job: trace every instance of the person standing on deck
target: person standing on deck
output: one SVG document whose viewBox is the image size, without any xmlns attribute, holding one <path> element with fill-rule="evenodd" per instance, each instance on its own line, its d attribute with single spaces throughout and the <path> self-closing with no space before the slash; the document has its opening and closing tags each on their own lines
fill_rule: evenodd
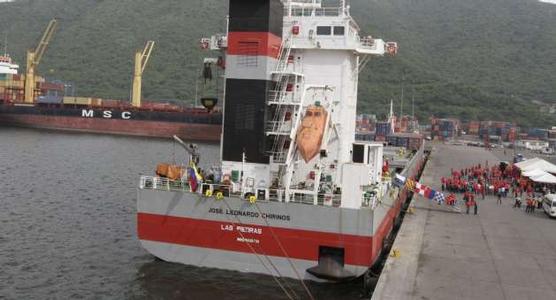
<svg viewBox="0 0 556 300">
<path fill-rule="evenodd" d="M 497 195 L 497 204 L 500 205 L 502 204 L 502 199 L 501 201 L 502 193 L 500 190 L 498 190 Z"/>
</svg>

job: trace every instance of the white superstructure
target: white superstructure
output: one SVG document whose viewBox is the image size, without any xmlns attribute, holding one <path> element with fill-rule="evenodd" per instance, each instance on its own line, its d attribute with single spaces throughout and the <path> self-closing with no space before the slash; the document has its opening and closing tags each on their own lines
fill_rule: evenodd
<svg viewBox="0 0 556 300">
<path fill-rule="evenodd" d="M 0 56 L 0 74 L 10 74 L 14 75 L 18 74 L 18 72 L 19 66 L 13 62 L 10 56 L 8 55 L 3 55 L 5 56 Z"/>
<path fill-rule="evenodd" d="M 342 207 L 361 208 L 361 186 L 381 181 L 382 145 L 371 144 L 354 146 L 358 83 L 359 73 L 371 56 L 381 56 L 387 53 L 395 54 L 398 46 L 394 43 L 386 43 L 382 40 L 359 36 L 359 27 L 349 12 L 349 6 L 343 1 L 336 7 L 324 7 L 320 0 L 299 1 L 284 1 L 284 22 L 281 46 L 271 79 L 277 84 L 271 92 L 267 105 L 268 116 L 266 125 L 267 149 L 270 159 L 269 164 L 249 163 L 249 156 L 243 162 L 223 161 L 222 174 L 229 174 L 239 169 L 243 175 L 237 188 L 242 190 L 244 194 L 261 194 L 260 190 L 271 188 L 279 191 L 285 202 L 318 202 L 320 198 L 328 199 L 341 197 Z M 315 105 L 324 108 L 328 113 L 319 155 L 307 162 L 300 156 L 296 139 L 307 108 Z M 353 161 L 354 151 L 361 151 L 365 161 Z M 364 182 L 357 182 L 360 177 L 365 178 Z"/>
</svg>

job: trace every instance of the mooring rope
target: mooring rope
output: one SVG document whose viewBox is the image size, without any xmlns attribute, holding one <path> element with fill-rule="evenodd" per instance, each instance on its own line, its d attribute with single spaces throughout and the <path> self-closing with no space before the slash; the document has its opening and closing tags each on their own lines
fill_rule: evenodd
<svg viewBox="0 0 556 300">
<path fill-rule="evenodd" d="M 314 298 L 312 294 L 300 275 L 288 254 L 287 253 L 281 242 L 275 233 L 273 229 L 266 218 L 262 218 L 262 214 L 263 214 L 259 207 L 257 203 L 255 203 L 255 207 L 256 207 L 259 213 L 259 216 L 263 219 L 267 226 L 270 230 L 274 238 L 278 244 L 281 250 L 286 257 L 291 267 L 294 271 L 298 279 L 307 293 L 310 298 L 310 299 L 314 300 Z"/>
<path fill-rule="evenodd" d="M 246 243 L 250 249 L 256 256 L 261 264 L 265 268 L 289 299 L 295 299 L 289 293 L 290 292 L 297 298 L 299 298 L 291 286 L 284 280 L 284 284 L 288 287 L 289 291 L 284 286 L 280 280 L 276 277 L 260 257 L 260 254 L 264 256 L 277 274 L 281 279 L 282 275 L 276 266 L 264 252 L 259 246 L 259 250 L 261 250 L 261 254 L 257 253 L 257 252 L 250 243 Z M 234 216 L 238 224 L 245 225 L 241 221 L 238 216 Z M 224 198 L 223 201 L 228 208 L 228 209 L 233 210 Z M 241 231 L 237 231 L 242 239 L 246 240 L 245 237 Z M 230 220 L 234 226 L 234 222 Z"/>
</svg>

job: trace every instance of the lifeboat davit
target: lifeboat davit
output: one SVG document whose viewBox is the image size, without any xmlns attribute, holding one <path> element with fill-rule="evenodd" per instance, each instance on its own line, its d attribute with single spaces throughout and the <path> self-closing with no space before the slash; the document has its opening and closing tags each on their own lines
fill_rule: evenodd
<svg viewBox="0 0 556 300">
<path fill-rule="evenodd" d="M 320 151 L 323 137 L 325 131 L 328 112 L 321 106 L 312 105 L 307 108 L 300 127 L 297 134 L 297 141 L 298 151 L 305 161 L 308 162 L 314 158 Z"/>
</svg>

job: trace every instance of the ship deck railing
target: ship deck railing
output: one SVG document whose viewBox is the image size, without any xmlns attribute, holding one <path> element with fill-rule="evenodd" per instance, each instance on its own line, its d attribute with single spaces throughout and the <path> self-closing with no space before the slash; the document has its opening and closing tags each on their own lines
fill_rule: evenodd
<svg viewBox="0 0 556 300">
<path fill-rule="evenodd" d="M 298 7 L 290 8 L 286 7 L 284 11 L 284 15 L 288 17 L 336 17 L 344 15 L 345 9 L 341 7 Z"/>
<path fill-rule="evenodd" d="M 192 191 L 188 181 L 182 180 L 172 180 L 168 178 L 155 176 L 141 176 L 139 188 L 142 189 L 163 190 L 170 191 Z"/>
<path fill-rule="evenodd" d="M 208 198 L 217 198 L 221 196 L 232 198 L 238 198 L 249 202 L 249 198 L 245 195 L 255 195 L 257 202 L 286 202 L 285 189 L 260 189 L 249 192 L 242 192 L 234 190 L 233 185 L 228 185 L 208 183 L 204 183 L 200 184 L 196 191 L 193 191 L 190 184 L 186 179 L 176 180 L 172 180 L 167 178 L 155 176 L 141 176 L 139 187 L 140 189 L 194 193 Z M 322 206 L 337 207 L 341 207 L 341 194 L 317 194 L 317 205 Z M 310 205 L 315 205 L 313 195 L 298 193 L 293 193 L 290 197 L 289 202 L 294 203 Z"/>
</svg>

